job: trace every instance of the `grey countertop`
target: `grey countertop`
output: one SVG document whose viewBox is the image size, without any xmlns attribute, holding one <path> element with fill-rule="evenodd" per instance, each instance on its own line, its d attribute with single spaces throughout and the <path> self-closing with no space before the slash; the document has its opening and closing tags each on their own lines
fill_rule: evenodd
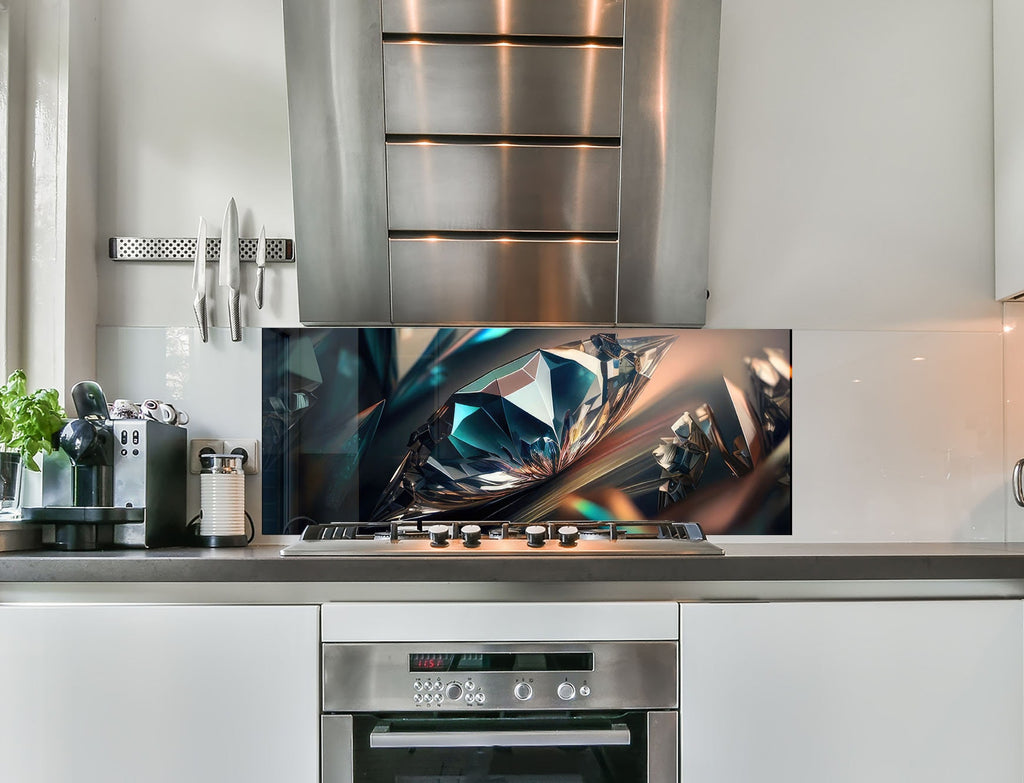
<svg viewBox="0 0 1024 783">
<path fill-rule="evenodd" d="M 234 549 L 203 549 L 183 548 L 89 552 L 28 551 L 0 554 L 0 583 L 106 582 L 235 583 L 253 582 L 350 583 L 400 582 L 431 583 L 502 583 L 728 582 L 958 580 L 1024 581 L 1024 543 L 816 544 L 786 543 L 721 543 L 725 556 L 694 556 L 594 557 L 568 556 L 532 557 L 528 554 L 501 557 L 441 556 L 280 557 L 280 545 L 258 545 Z"/>
</svg>

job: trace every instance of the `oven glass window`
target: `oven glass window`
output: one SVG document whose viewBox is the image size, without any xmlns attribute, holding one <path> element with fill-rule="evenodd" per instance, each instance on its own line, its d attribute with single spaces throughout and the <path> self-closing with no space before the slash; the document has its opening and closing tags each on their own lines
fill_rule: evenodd
<svg viewBox="0 0 1024 783">
<path fill-rule="evenodd" d="M 435 717 L 356 716 L 354 723 L 354 778 L 357 783 L 641 783 L 646 780 L 646 715 L 642 713 L 558 717 L 542 716 Z M 457 747 L 429 747 L 441 737 Z M 578 744 L 581 736 L 594 738 L 590 743 Z M 513 737 L 508 746 L 501 745 L 502 737 Z M 408 747 L 378 747 L 385 742 Z"/>
</svg>

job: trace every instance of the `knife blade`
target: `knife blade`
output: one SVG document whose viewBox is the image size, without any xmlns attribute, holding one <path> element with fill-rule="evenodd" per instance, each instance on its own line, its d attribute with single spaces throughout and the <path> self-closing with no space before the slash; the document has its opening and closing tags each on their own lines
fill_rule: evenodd
<svg viewBox="0 0 1024 783">
<path fill-rule="evenodd" d="M 229 301 L 228 305 L 229 323 L 232 341 L 241 341 L 240 314 L 240 259 L 237 209 L 235 201 L 232 197 L 228 202 L 223 223 L 220 252 L 219 285 L 229 288 Z"/>
<path fill-rule="evenodd" d="M 256 265 L 256 285 L 254 293 L 254 300 L 257 309 L 262 309 L 263 305 L 264 289 L 264 281 L 266 257 L 266 237 L 265 226 L 261 226 L 260 232 L 257 245 L 255 261 Z"/>
<path fill-rule="evenodd" d="M 207 226 L 205 218 L 200 216 L 197 240 L 197 246 L 194 265 L 192 287 L 195 293 L 193 306 L 202 342 L 208 342 L 208 320 L 206 302 L 206 262 Z"/>
</svg>

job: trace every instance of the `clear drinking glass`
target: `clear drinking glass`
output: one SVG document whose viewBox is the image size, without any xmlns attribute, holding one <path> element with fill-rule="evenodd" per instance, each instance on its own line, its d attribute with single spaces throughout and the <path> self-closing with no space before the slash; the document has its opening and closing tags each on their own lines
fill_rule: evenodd
<svg viewBox="0 0 1024 783">
<path fill-rule="evenodd" d="M 19 452 L 0 452 L 0 517 L 20 516 L 23 466 Z"/>
</svg>

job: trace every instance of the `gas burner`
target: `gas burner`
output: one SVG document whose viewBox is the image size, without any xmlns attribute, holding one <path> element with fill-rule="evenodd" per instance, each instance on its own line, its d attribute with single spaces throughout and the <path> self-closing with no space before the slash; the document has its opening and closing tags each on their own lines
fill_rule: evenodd
<svg viewBox="0 0 1024 783">
<path fill-rule="evenodd" d="M 525 524 L 506 521 L 440 521 L 419 520 L 376 524 L 345 522 L 308 525 L 299 541 L 282 549 L 281 554 L 287 556 L 434 555 L 495 556 L 543 555 L 548 556 L 601 555 L 719 555 L 723 551 L 707 541 L 699 525 L 695 522 L 559 520 Z"/>
</svg>

